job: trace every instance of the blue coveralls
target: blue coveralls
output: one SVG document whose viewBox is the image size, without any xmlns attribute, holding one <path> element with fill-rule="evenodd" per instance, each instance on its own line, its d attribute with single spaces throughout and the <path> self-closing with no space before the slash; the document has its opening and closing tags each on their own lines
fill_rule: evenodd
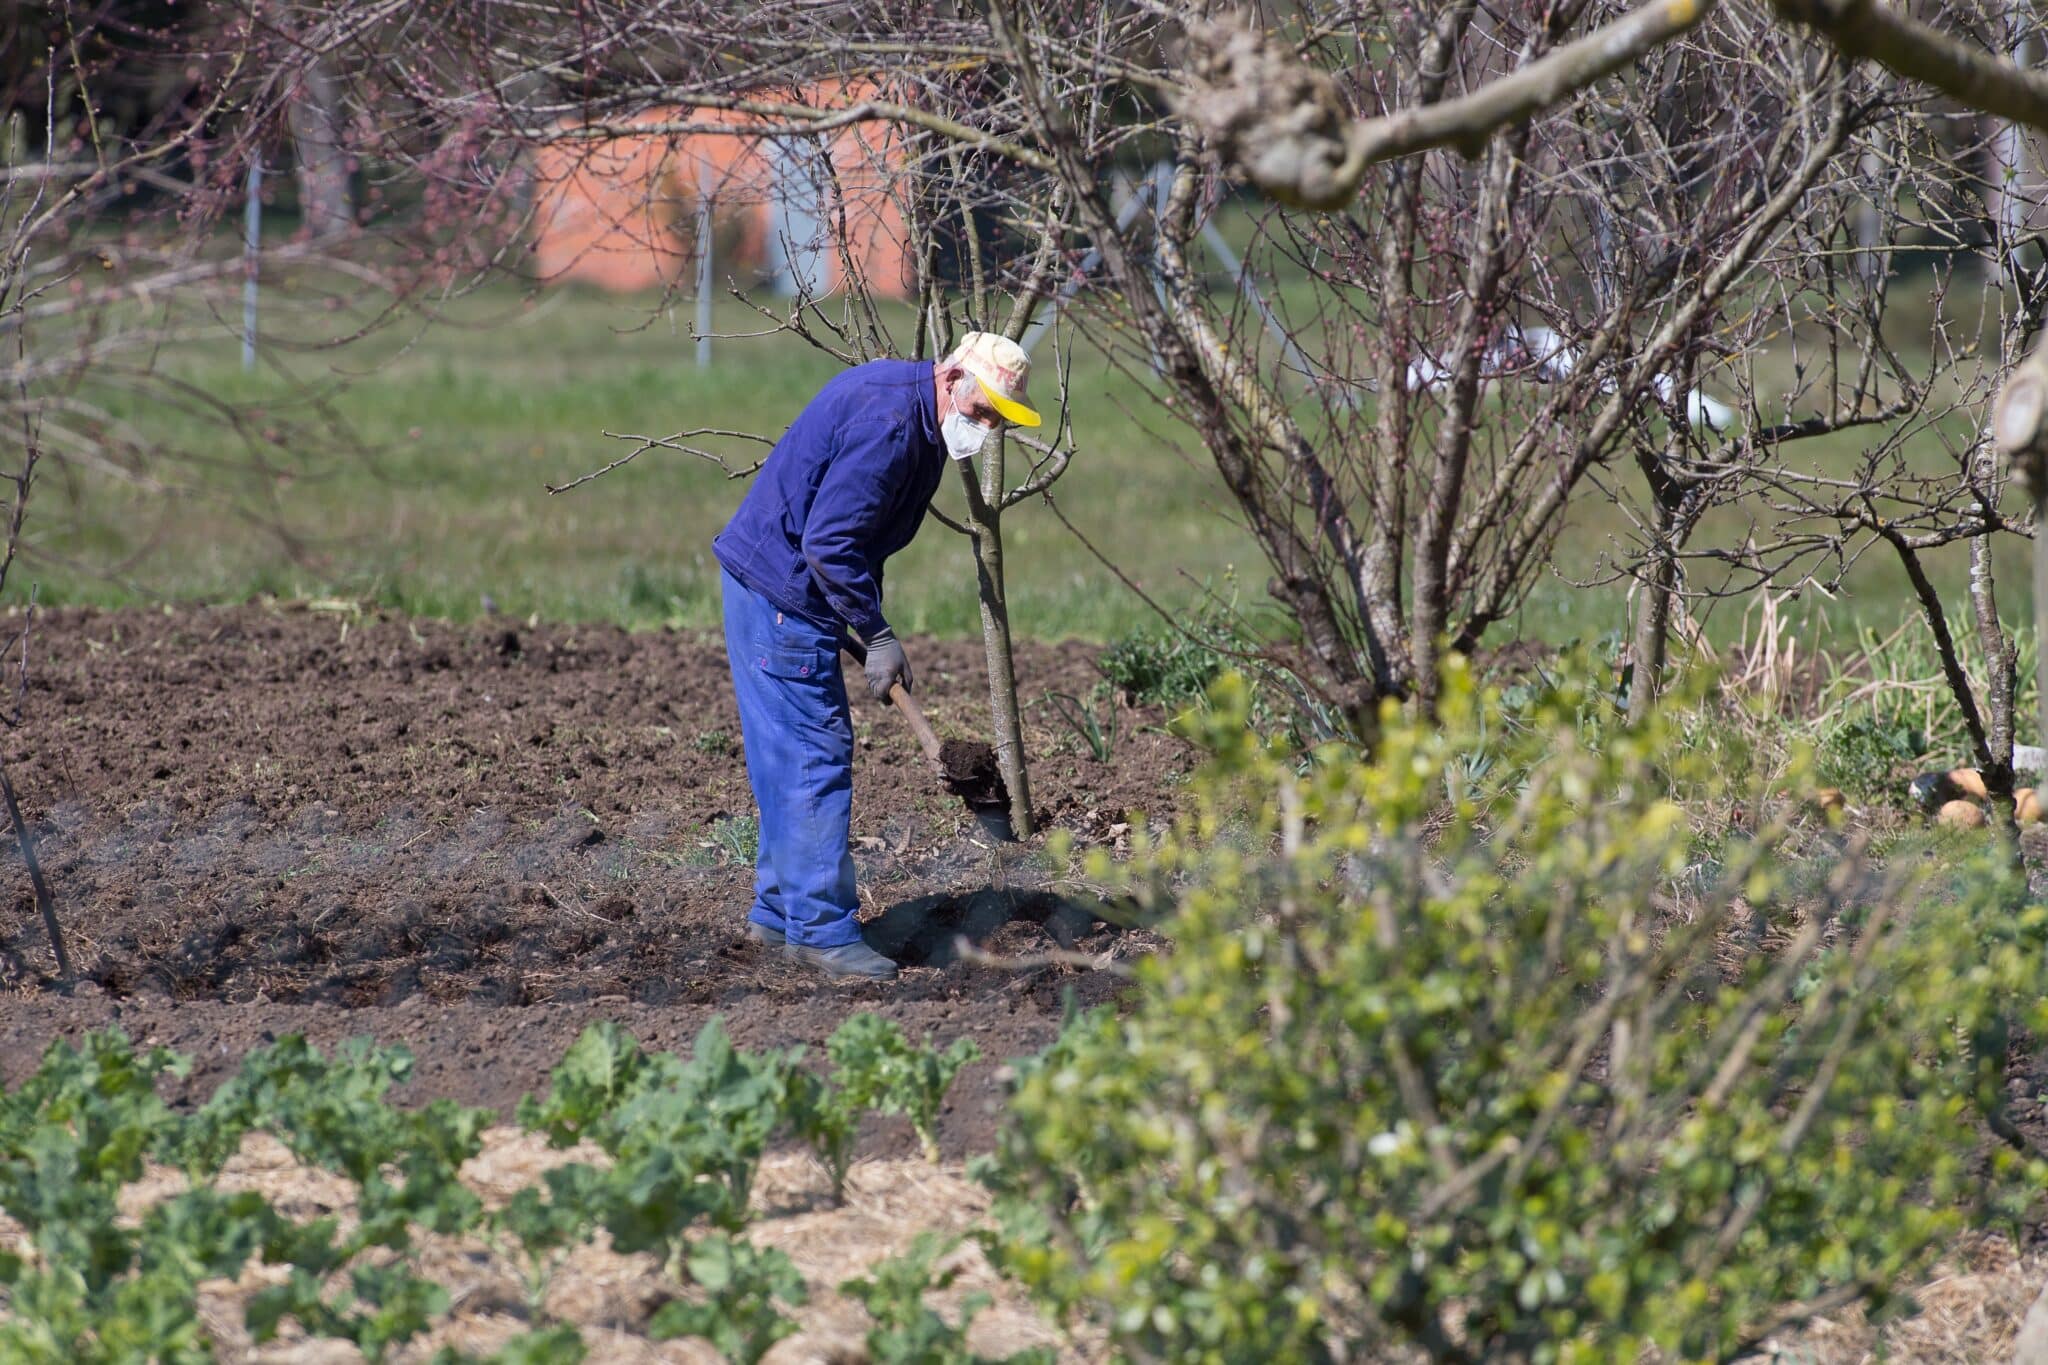
<svg viewBox="0 0 2048 1365">
<path fill-rule="evenodd" d="M 931 361 L 881 360 L 846 371 L 826 384 L 777 443 L 732 519 L 712 543 L 722 572 L 724 624 L 750 781 L 761 816 L 752 922 L 783 932 L 792 944 L 829 948 L 858 940 L 854 872 L 849 846 L 853 734 L 840 653 L 849 627 L 866 640 L 888 625 L 881 611 L 882 563 L 914 538 L 947 462 L 938 427 Z"/>
</svg>

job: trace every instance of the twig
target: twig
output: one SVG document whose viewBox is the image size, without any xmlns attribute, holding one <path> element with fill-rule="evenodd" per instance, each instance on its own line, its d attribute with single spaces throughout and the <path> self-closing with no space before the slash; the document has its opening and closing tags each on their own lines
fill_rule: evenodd
<svg viewBox="0 0 2048 1365">
<path fill-rule="evenodd" d="M 38 908 L 44 923 L 61 980 L 73 980 L 74 972 L 55 910 L 54 901 L 37 858 L 33 838 L 21 814 L 15 792 L 4 767 L 0 765 L 0 796 L 4 798 L 23 858 L 31 879 Z"/>
<path fill-rule="evenodd" d="M 1114 948 L 1097 955 L 1061 949 L 1050 949 L 1035 953 L 1011 956 L 990 953 L 973 944 L 963 936 L 955 940 L 958 959 L 971 965 L 988 966 L 1011 970 L 1029 970 L 1052 966 L 1072 966 L 1101 972 L 1124 979 L 1132 977 L 1131 970 L 1114 960 Z"/>
<path fill-rule="evenodd" d="M 743 470 L 735 470 L 721 455 L 683 444 L 689 437 L 714 436 L 749 440 L 773 447 L 774 441 L 758 434 L 725 429 L 695 428 L 660 438 L 606 431 L 601 433 L 608 438 L 641 442 L 634 450 L 601 468 L 560 485 L 544 485 L 551 495 L 565 492 L 624 466 L 646 451 L 657 448 L 669 449 L 692 455 L 718 465 L 729 479 L 746 478 L 758 471 L 765 462 L 765 457 Z"/>
</svg>

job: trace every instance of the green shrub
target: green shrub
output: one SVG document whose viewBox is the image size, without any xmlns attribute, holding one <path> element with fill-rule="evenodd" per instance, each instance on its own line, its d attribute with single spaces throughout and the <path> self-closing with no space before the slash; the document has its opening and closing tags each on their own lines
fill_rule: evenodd
<svg viewBox="0 0 2048 1365">
<path fill-rule="evenodd" d="M 1098 667 L 1129 703 L 1179 706 L 1203 700 L 1212 682 L 1230 666 L 1230 658 L 1215 646 L 1236 644 L 1225 623 L 1206 615 L 1187 630 L 1163 624 L 1135 630 L 1112 643 L 1098 658 Z"/>
<path fill-rule="evenodd" d="M 1818 781 L 1865 800 L 1888 800 L 1895 804 L 1903 803 L 1908 775 L 1900 771 L 1928 752 L 1927 733 L 1901 715 L 1860 714 L 1835 725 L 1823 734 L 1817 746 L 1816 764 Z"/>
<path fill-rule="evenodd" d="M 1243 683 L 1220 681 L 1196 729 L 1214 756 L 1170 833 L 1138 842 L 1128 869 L 1092 866 L 1165 921 L 1174 949 L 1142 962 L 1131 1001 L 1076 1017 L 1044 1055 L 1021 1066 L 1000 1152 L 983 1170 L 997 1192 L 997 1263 L 1065 1319 L 1094 1320 L 1128 1356 L 1182 1361 L 1359 1359 L 1404 1349 L 1442 1360 L 1728 1359 L 1785 1322 L 1851 1300 L 1878 1306 L 1962 1226 L 2017 1214 L 2042 1182 L 2042 1165 L 1984 1140 L 1981 1119 L 2001 1102 L 2005 1029 L 2048 1025 L 2047 911 L 2024 906 L 1999 856 L 1956 868 L 1940 886 L 1912 880 L 1924 859 L 1802 867 L 1784 857 L 1776 830 L 1725 840 L 1710 871 L 1693 862 L 1687 819 L 1667 793 L 1712 790 L 1711 763 L 1660 728 L 1624 729 L 1592 683 L 1568 678 L 1510 718 L 1452 662 L 1437 724 L 1386 713 L 1371 757 L 1329 747 L 1304 766 L 1251 733 Z"/>
</svg>

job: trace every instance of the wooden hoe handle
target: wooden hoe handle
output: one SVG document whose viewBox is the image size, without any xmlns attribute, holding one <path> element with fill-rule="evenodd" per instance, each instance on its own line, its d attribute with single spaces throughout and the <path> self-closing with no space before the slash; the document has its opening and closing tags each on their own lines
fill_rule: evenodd
<svg viewBox="0 0 2048 1365">
<path fill-rule="evenodd" d="M 941 760 L 941 742 L 930 726 L 917 703 L 900 683 L 893 683 L 890 689 L 890 699 L 902 713 L 928 757 L 935 764 Z"/>
</svg>

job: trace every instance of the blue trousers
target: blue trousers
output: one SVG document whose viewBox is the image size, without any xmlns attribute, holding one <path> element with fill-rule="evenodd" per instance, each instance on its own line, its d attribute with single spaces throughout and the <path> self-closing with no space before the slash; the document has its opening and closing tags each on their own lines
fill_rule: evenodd
<svg viewBox="0 0 2048 1365">
<path fill-rule="evenodd" d="M 754 901 L 748 919 L 784 933 L 791 944 L 828 948 L 857 941 L 855 871 L 849 848 L 853 732 L 836 628 L 783 612 L 725 572 L 721 581 L 725 635 L 740 717 L 747 770 L 759 812 L 759 841 Z"/>
</svg>

